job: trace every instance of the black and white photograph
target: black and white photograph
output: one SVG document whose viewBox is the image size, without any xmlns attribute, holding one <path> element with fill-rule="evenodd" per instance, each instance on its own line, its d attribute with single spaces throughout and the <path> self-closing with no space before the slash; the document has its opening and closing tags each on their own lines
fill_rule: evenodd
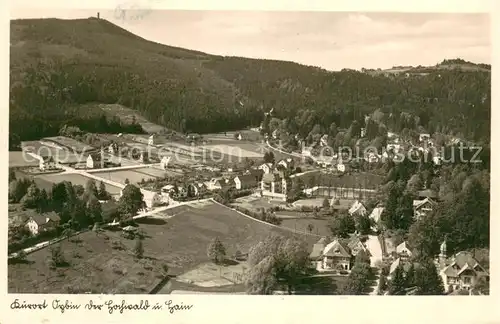
<svg viewBox="0 0 500 324">
<path fill-rule="evenodd" d="M 7 285 L 9 294 L 230 295 L 279 295 L 456 296 L 490 296 L 490 218 L 491 66 L 492 62 L 491 19 L 489 13 L 440 13 L 337 11 L 266 11 L 158 10 L 144 2 L 131 1 L 106 9 L 10 9 L 8 157 L 8 248 Z"/>
</svg>

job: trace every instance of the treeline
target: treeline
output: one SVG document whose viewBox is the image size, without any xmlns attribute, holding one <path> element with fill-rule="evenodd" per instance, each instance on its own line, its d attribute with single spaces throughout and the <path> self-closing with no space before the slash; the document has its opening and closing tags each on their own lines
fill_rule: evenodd
<svg viewBox="0 0 500 324">
<path fill-rule="evenodd" d="M 10 106 L 11 130 L 29 122 L 32 127 L 18 135 L 22 138 L 54 132 L 60 128 L 59 120 L 64 119 L 67 124 L 69 106 L 94 102 L 123 104 L 138 111 L 148 119 L 169 128 L 184 132 L 207 133 L 260 125 L 264 112 L 274 108 L 275 117 L 289 120 L 290 128 L 305 137 L 316 127 L 326 133 L 334 122 L 338 129 L 348 129 L 355 120 L 361 128 L 364 123 L 364 117 L 377 111 L 381 117 L 377 122 L 396 132 L 406 129 L 418 131 L 420 126 L 430 132 L 459 135 L 469 139 L 489 141 L 490 97 L 490 72 L 439 71 L 422 78 L 389 78 L 348 70 L 332 72 L 288 62 L 213 56 L 165 46 L 146 41 L 103 20 L 90 19 L 74 21 L 46 20 L 13 21 L 13 41 L 27 42 L 26 46 L 13 48 L 11 64 L 11 99 Z M 69 55 L 62 61 L 39 46 L 64 45 L 84 55 Z M 76 109 L 71 118 L 79 116 Z"/>
</svg>

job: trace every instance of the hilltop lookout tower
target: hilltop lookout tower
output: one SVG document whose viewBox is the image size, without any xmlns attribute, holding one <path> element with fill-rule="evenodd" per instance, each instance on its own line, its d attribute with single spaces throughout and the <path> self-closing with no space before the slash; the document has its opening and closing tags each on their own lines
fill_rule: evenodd
<svg viewBox="0 0 500 324">
<path fill-rule="evenodd" d="M 97 15 L 97 19 L 100 19 L 100 12 L 98 12 Z"/>
</svg>

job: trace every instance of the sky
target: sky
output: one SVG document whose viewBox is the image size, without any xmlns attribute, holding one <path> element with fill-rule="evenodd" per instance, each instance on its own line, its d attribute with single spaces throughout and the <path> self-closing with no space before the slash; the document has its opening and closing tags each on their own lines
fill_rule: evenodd
<svg viewBox="0 0 500 324">
<path fill-rule="evenodd" d="M 11 19 L 24 18 L 46 18 L 53 17 L 66 19 L 85 18 L 96 15 L 100 10 L 100 16 L 144 38 L 164 44 L 197 50 L 212 54 L 283 60 L 321 67 L 328 70 L 372 68 L 388 68 L 399 65 L 434 65 L 445 59 L 460 58 L 477 63 L 491 64 L 490 16 L 483 13 L 443 13 L 439 14 L 419 13 L 335 12 L 263 11 L 197 11 L 151 10 L 146 5 L 140 10 L 127 10 L 124 19 L 119 10 L 24 9 L 14 8 L 11 12 Z M 124 4 L 121 9 L 131 9 L 131 5 Z"/>
</svg>

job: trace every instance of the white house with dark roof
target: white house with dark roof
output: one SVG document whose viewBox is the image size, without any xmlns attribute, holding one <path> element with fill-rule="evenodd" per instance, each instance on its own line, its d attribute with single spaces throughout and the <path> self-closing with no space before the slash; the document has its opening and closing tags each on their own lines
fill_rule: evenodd
<svg viewBox="0 0 500 324">
<path fill-rule="evenodd" d="M 349 247 L 343 244 L 338 240 L 334 240 L 333 242 L 326 244 L 326 239 L 322 237 L 313 247 L 313 249 L 309 257 L 311 261 L 315 266 L 316 270 L 321 272 L 326 271 L 339 270 L 350 271 L 351 267 L 352 259 L 352 255 L 350 251 Z"/>
<path fill-rule="evenodd" d="M 413 255 L 412 249 L 410 247 L 407 241 L 404 241 L 396 247 L 396 253 L 399 257 L 400 258 L 404 260 L 411 258 Z"/>
<path fill-rule="evenodd" d="M 49 230 L 55 229 L 59 223 L 60 218 L 57 214 L 53 212 L 48 212 L 50 213 L 32 215 L 26 222 L 25 225 L 32 235 L 37 235 L 42 232 Z"/>
<path fill-rule="evenodd" d="M 417 220 L 429 214 L 433 209 L 436 204 L 436 202 L 430 198 L 426 198 L 421 200 L 413 200 L 413 206 L 414 218 Z"/>
<path fill-rule="evenodd" d="M 52 156 L 40 156 L 39 159 L 39 169 L 42 171 L 53 169 L 57 167 L 57 164 Z"/>
<path fill-rule="evenodd" d="M 103 160 L 101 154 L 97 153 L 92 153 L 88 155 L 86 161 L 86 167 L 90 169 L 94 168 L 103 167 Z"/>
<path fill-rule="evenodd" d="M 420 134 L 419 135 L 419 141 L 421 142 L 429 140 L 431 136 L 429 135 L 431 134 L 426 133 L 422 133 Z"/>
<path fill-rule="evenodd" d="M 470 290 L 482 279 L 489 281 L 489 274 L 479 263 L 474 257 L 472 253 L 464 251 L 459 252 L 450 258 L 447 258 L 446 253 L 446 241 L 442 243 L 440 249 L 441 251 L 439 257 L 439 273 L 444 283 L 445 291 Z"/>
<path fill-rule="evenodd" d="M 273 169 L 273 164 L 271 163 L 264 163 L 258 167 L 258 169 L 264 171 L 264 174 L 270 174 Z"/>
<path fill-rule="evenodd" d="M 320 145 L 321 147 L 325 147 L 328 146 L 328 140 L 329 136 L 328 134 L 324 134 L 320 139 Z"/>
<path fill-rule="evenodd" d="M 365 207 L 362 203 L 357 200 L 351 206 L 348 211 L 351 216 L 358 215 L 362 215 L 360 216 L 366 215 L 367 211 Z"/>
<path fill-rule="evenodd" d="M 369 216 L 370 220 L 371 218 L 375 224 L 378 224 L 380 222 L 381 216 L 385 208 L 383 207 L 375 207 L 372 211 Z M 375 226 L 376 228 L 376 225 Z"/>
<path fill-rule="evenodd" d="M 170 162 L 171 158 L 171 156 L 163 156 L 161 159 L 160 163 L 160 167 L 165 170 L 166 170 Z"/>
</svg>

